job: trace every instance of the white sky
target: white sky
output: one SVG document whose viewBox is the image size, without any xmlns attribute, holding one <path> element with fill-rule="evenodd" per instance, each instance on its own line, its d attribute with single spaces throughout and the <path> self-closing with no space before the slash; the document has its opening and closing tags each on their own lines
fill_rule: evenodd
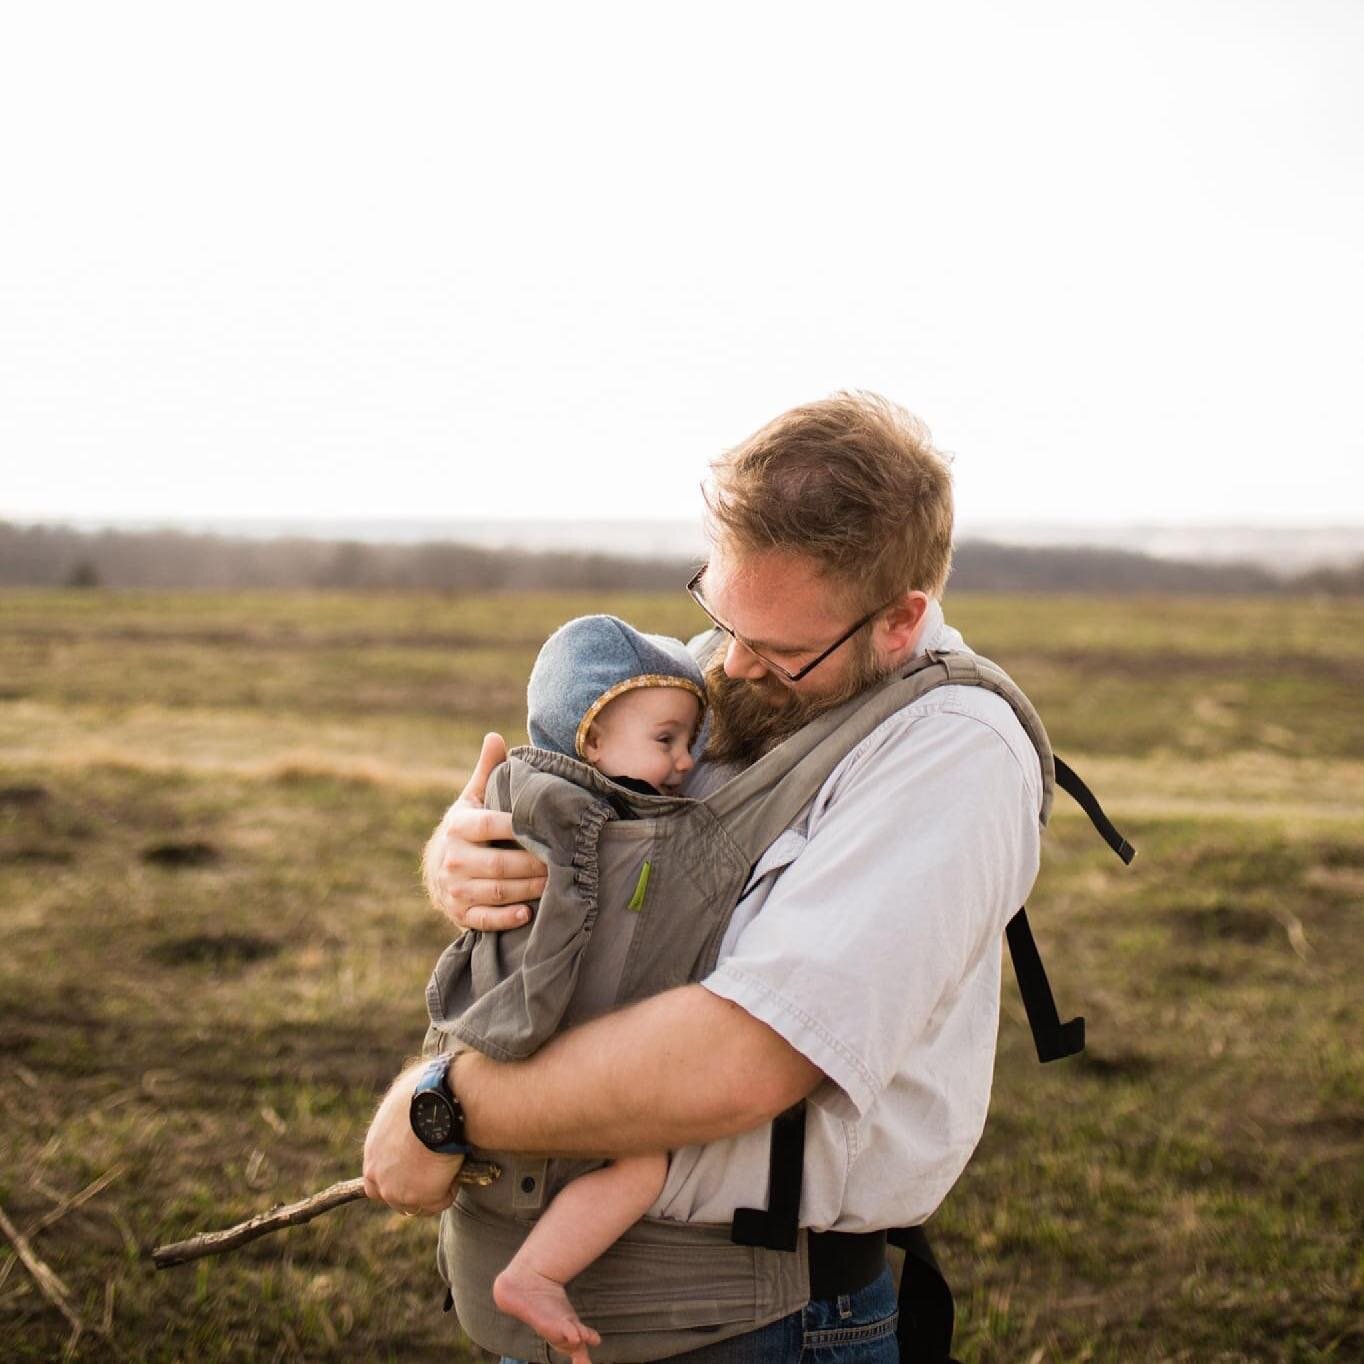
<svg viewBox="0 0 1364 1364">
<path fill-rule="evenodd" d="M 1289 522 L 1364 521 L 1364 6 L 1353 0 L 893 4 L 528 5 L 181 4 L 9 4 L 0 20 L 0 517 L 453 516 L 673 517 L 692 515 L 705 460 L 787 406 L 848 385 L 879 389 L 920 413 L 954 456 L 963 518 Z"/>
</svg>

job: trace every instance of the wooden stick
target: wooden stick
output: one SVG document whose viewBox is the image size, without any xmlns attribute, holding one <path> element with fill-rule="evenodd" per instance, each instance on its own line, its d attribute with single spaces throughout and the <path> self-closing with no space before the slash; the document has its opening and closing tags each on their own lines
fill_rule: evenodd
<svg viewBox="0 0 1364 1364">
<path fill-rule="evenodd" d="M 227 1229 L 203 1234 L 183 1241 L 154 1248 L 152 1256 L 156 1268 L 163 1269 L 205 1256 L 226 1252 L 279 1229 L 303 1224 L 333 1209 L 365 1197 L 364 1179 L 353 1179 L 335 1184 L 294 1204 L 281 1205 Z"/>
<path fill-rule="evenodd" d="M 155 1248 L 151 1253 L 156 1269 L 165 1269 L 199 1258 L 232 1250 L 257 1238 L 288 1227 L 303 1224 L 331 1210 L 365 1198 L 364 1180 L 357 1178 L 335 1184 L 294 1204 L 281 1205 L 231 1227 Z M 500 1167 L 489 1161 L 465 1160 L 455 1180 L 462 1184 L 485 1186 L 501 1176 Z"/>
<path fill-rule="evenodd" d="M 123 1173 L 125 1167 L 117 1166 L 98 1178 L 75 1195 L 61 1199 L 59 1203 L 30 1227 L 27 1234 L 31 1238 L 35 1237 L 42 1231 L 54 1224 L 69 1212 L 81 1206 L 99 1193 Z"/>
<path fill-rule="evenodd" d="M 84 1328 L 80 1317 L 70 1305 L 70 1291 L 60 1278 L 35 1254 L 28 1241 L 18 1230 L 0 1206 L 0 1230 L 13 1246 L 19 1259 L 31 1275 L 46 1298 L 65 1318 L 72 1328 L 72 1335 L 68 1342 L 67 1351 L 71 1351 Z"/>
</svg>

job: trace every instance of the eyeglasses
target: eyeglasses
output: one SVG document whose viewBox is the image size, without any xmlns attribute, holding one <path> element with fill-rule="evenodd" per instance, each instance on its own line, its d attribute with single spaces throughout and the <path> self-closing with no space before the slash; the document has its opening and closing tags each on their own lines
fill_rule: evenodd
<svg viewBox="0 0 1364 1364">
<path fill-rule="evenodd" d="M 832 643 L 815 657 L 794 672 L 769 658 L 742 638 L 727 624 L 715 615 L 700 594 L 699 585 L 707 567 L 704 563 L 686 585 L 687 592 L 716 627 L 740 644 L 768 668 L 792 683 L 800 681 L 897 599 L 893 598 L 870 611 L 858 620 Z"/>
</svg>

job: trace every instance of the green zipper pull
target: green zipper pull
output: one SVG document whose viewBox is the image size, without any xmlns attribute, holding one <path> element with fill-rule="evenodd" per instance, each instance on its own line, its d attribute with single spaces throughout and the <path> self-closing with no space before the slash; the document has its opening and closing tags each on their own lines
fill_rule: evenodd
<svg viewBox="0 0 1364 1364">
<path fill-rule="evenodd" d="M 640 911 L 643 907 L 651 872 L 651 861 L 644 860 L 635 889 L 627 907 L 631 911 Z"/>
</svg>

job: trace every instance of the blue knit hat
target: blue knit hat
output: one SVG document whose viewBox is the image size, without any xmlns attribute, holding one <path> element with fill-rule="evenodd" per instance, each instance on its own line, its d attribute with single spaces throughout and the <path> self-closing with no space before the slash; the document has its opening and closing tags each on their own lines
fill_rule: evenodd
<svg viewBox="0 0 1364 1364">
<path fill-rule="evenodd" d="M 605 706 L 621 694 L 640 687 L 679 687 L 695 694 L 705 708 L 705 693 L 701 669 L 681 642 L 667 636 L 643 634 L 614 616 L 596 615 L 573 619 L 555 631 L 541 648 L 528 681 L 528 728 L 532 745 L 580 759 L 589 726 Z"/>
</svg>

